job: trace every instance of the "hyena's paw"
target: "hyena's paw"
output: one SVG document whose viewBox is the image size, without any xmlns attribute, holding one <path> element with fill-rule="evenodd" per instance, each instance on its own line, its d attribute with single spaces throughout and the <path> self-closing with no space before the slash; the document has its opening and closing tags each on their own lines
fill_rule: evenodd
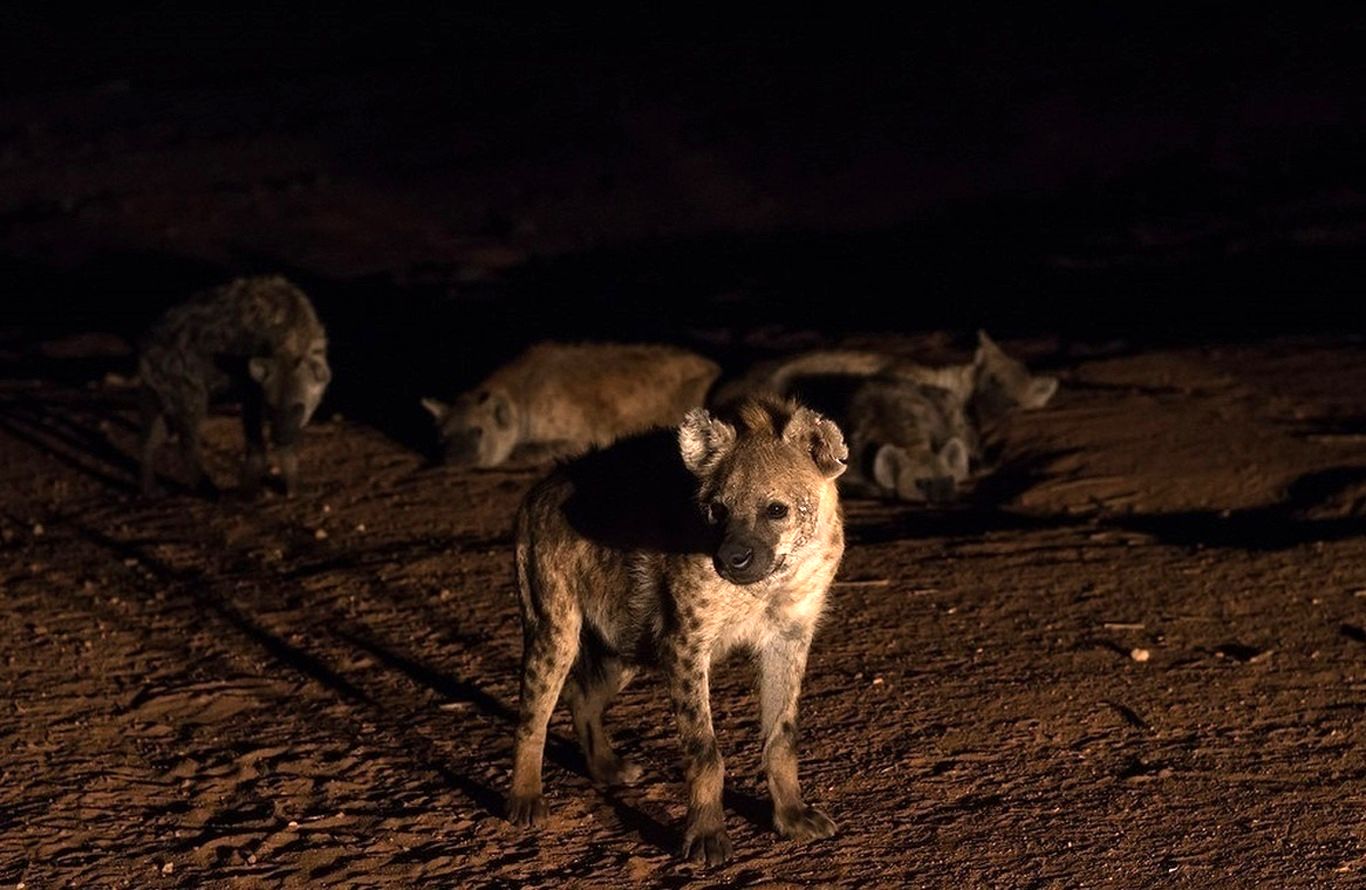
<svg viewBox="0 0 1366 890">
<path fill-rule="evenodd" d="M 507 820 L 515 826 L 524 827 L 539 826 L 545 822 L 549 814 L 548 806 L 542 795 L 520 795 L 512 794 L 507 798 Z"/>
<path fill-rule="evenodd" d="M 596 783 L 609 787 L 626 786 L 635 784 L 641 778 L 643 771 L 640 765 L 628 759 L 613 756 L 613 757 L 590 762 L 589 769 L 591 776 Z"/>
<path fill-rule="evenodd" d="M 710 865 L 721 865 L 733 855 L 733 846 L 723 826 L 708 828 L 689 826 L 685 836 L 681 852 L 682 858 L 696 863 Z"/>
<path fill-rule="evenodd" d="M 825 814 L 812 806 L 803 806 L 776 811 L 774 817 L 775 829 L 784 837 L 799 840 L 805 840 L 827 838 L 835 834 L 837 829 L 835 823 Z"/>
</svg>

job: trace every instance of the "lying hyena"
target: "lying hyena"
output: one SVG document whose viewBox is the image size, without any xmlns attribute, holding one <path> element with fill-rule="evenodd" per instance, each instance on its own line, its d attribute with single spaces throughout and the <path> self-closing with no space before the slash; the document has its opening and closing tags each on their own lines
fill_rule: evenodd
<svg viewBox="0 0 1366 890">
<path fill-rule="evenodd" d="M 223 396 L 240 398 L 247 447 L 241 478 L 244 493 L 257 493 L 267 468 L 265 428 L 268 422 L 271 442 L 276 449 L 287 494 L 294 494 L 299 484 L 295 444 L 300 430 L 309 422 L 331 378 L 325 331 L 306 295 L 282 277 L 241 278 L 199 294 L 167 311 L 144 339 L 139 362 L 144 430 L 141 453 L 141 485 L 147 495 L 156 492 L 155 458 L 169 431 L 177 434 L 192 488 L 210 491 L 200 456 L 200 428 L 212 399 Z"/>
<path fill-rule="evenodd" d="M 463 466 L 492 467 L 507 461 L 517 447 L 522 446 L 521 457 L 536 460 L 572 455 L 654 427 L 676 425 L 688 410 L 700 406 L 720 370 L 714 362 L 683 349 L 654 344 L 536 344 L 450 405 L 429 398 L 421 402 L 437 423 L 447 462 Z"/>
<path fill-rule="evenodd" d="M 563 687 L 592 777 L 606 785 L 632 782 L 640 772 L 615 754 L 601 720 L 605 707 L 641 665 L 657 665 L 665 674 L 682 742 L 689 801 L 683 855 L 716 864 L 732 853 L 722 813 L 723 764 L 713 730 L 708 696 L 711 664 L 736 647 L 753 651 L 759 668 L 763 759 L 779 834 L 801 839 L 830 837 L 836 827 L 828 816 L 803 802 L 797 777 L 797 703 L 809 646 L 845 545 L 835 480 L 845 469 L 846 448 L 836 424 L 792 402 L 771 398 L 744 401 L 726 420 L 695 408 L 676 431 L 663 430 L 626 440 L 562 466 L 529 493 L 517 518 L 516 565 L 525 638 L 520 713 L 508 814 L 514 824 L 538 824 L 548 813 L 542 794 L 542 759 L 548 721 Z"/>
<path fill-rule="evenodd" d="M 1056 378 L 1032 375 L 1022 363 L 1004 353 L 985 332 L 979 332 L 979 346 L 971 362 L 934 368 L 884 353 L 834 350 L 808 352 L 782 361 L 763 364 L 719 390 L 719 403 L 747 392 L 767 390 L 808 400 L 840 422 L 848 436 L 852 456 L 849 472 L 840 482 L 851 493 L 885 493 L 907 501 L 950 501 L 975 464 L 980 468 L 984 455 L 983 441 L 1015 410 L 1040 408 L 1051 399 L 1058 385 Z"/>
<path fill-rule="evenodd" d="M 852 456 L 850 471 L 842 480 L 846 488 L 866 495 L 891 494 L 901 500 L 937 503 L 954 500 L 958 485 L 969 477 L 971 433 L 960 394 L 950 389 L 886 374 L 860 381 L 848 401 L 846 426 Z"/>
</svg>

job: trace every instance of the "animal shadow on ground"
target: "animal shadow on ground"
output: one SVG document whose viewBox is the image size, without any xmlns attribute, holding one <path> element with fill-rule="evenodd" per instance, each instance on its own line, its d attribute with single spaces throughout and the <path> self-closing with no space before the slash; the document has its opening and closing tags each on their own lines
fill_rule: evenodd
<svg viewBox="0 0 1366 890">
<path fill-rule="evenodd" d="M 311 679 L 343 699 L 378 716 L 425 767 L 491 815 L 502 815 L 504 794 L 452 769 L 420 733 L 413 732 L 406 719 L 329 666 L 325 660 L 283 639 L 260 625 L 202 574 L 172 568 L 134 543 L 117 540 L 92 527 L 73 522 L 67 524 L 81 538 L 123 560 L 132 560 L 163 585 L 172 588 L 171 596 L 188 596 L 198 607 L 217 617 L 277 661 Z M 388 668 L 453 701 L 469 703 L 486 716 L 507 723 L 509 739 L 516 722 L 516 710 L 465 679 L 444 674 L 377 641 L 373 634 L 334 628 L 336 637 L 366 652 Z M 678 845 L 672 831 L 657 820 L 612 795 L 604 795 L 622 825 L 659 849 L 671 850 Z M 552 735 L 547 744 L 547 756 L 561 768 L 587 778 L 587 766 L 576 745 Z M 737 809 L 758 807 L 757 802 L 736 800 Z"/>
<path fill-rule="evenodd" d="M 453 701 L 469 703 L 488 716 L 496 718 L 507 723 L 509 738 L 517 721 L 516 710 L 468 681 L 451 677 L 372 639 L 344 631 L 337 631 L 339 637 L 369 653 L 386 666 L 405 675 L 414 682 Z M 610 805 L 616 818 L 623 827 L 638 834 L 644 841 L 662 849 L 671 850 L 677 845 L 677 839 L 667 827 L 642 811 L 624 802 L 610 790 L 602 791 L 603 799 Z M 560 768 L 588 779 L 587 764 L 578 746 L 550 733 L 546 743 L 546 756 Z M 504 808 L 502 795 L 489 789 L 481 789 L 485 794 L 475 800 L 493 815 L 501 815 Z"/>
<path fill-rule="evenodd" d="M 1234 510 L 1206 510 L 1156 514 L 1134 514 L 1112 520 L 1110 524 L 1153 536 L 1167 544 L 1243 549 L 1249 551 L 1275 551 L 1317 541 L 1337 541 L 1366 534 L 1366 465 L 1348 465 L 1306 473 L 1287 486 L 1284 499 L 1272 505 Z"/>
<path fill-rule="evenodd" d="M 17 439 L 35 447 L 67 466 L 116 491 L 130 493 L 137 492 L 138 464 L 132 457 L 111 443 L 99 422 L 87 422 L 77 415 L 84 409 L 102 414 L 106 423 L 120 425 L 131 432 L 134 426 L 116 412 L 112 412 L 107 401 L 86 400 L 58 402 L 26 398 L 0 399 L 0 428 Z"/>
</svg>

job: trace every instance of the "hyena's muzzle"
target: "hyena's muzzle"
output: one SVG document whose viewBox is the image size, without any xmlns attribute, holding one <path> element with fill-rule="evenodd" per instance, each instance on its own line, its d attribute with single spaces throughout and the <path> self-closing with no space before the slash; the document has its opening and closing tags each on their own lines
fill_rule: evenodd
<svg viewBox="0 0 1366 890">
<path fill-rule="evenodd" d="M 746 585 L 758 582 L 769 576 L 776 568 L 776 547 L 779 537 L 760 525 L 746 527 L 739 523 L 732 523 L 726 530 L 725 534 L 713 557 L 714 566 L 721 577 L 734 584 Z"/>
</svg>

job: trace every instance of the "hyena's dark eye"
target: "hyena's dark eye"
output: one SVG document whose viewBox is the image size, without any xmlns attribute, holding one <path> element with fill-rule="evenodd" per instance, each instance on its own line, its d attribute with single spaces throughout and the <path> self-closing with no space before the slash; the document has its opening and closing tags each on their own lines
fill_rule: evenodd
<svg viewBox="0 0 1366 890">
<path fill-rule="evenodd" d="M 789 513 L 789 509 L 787 505 L 779 502 L 771 502 L 766 509 L 766 514 L 770 520 L 780 520 L 786 518 Z"/>
<path fill-rule="evenodd" d="M 713 500 L 707 504 L 704 510 L 705 516 L 708 522 L 714 525 L 724 522 L 728 515 L 728 511 L 725 505 L 718 500 Z"/>
</svg>

